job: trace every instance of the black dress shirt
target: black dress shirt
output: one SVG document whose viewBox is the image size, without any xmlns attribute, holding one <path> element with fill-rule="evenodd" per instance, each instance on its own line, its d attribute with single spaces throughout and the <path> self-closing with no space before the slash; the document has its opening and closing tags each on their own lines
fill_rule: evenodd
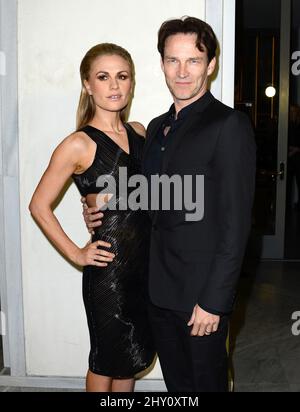
<svg viewBox="0 0 300 412">
<path fill-rule="evenodd" d="M 151 175 L 155 175 L 160 174 L 161 170 L 164 153 L 168 150 L 168 146 L 169 146 L 173 135 L 182 125 L 187 119 L 195 104 L 197 104 L 198 100 L 180 110 L 176 116 L 175 106 L 176 105 L 172 104 L 165 118 L 165 120 L 162 124 L 149 149 L 149 152 L 146 160 L 144 164 L 144 168 L 145 174 L 149 181 L 150 182 Z M 201 100 L 205 95 L 200 98 Z"/>
</svg>

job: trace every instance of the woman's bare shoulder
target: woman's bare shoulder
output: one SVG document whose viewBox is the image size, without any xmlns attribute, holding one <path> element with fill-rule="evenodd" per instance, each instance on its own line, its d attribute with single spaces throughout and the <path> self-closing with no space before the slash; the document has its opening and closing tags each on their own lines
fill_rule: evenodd
<svg viewBox="0 0 300 412">
<path fill-rule="evenodd" d="M 61 143 L 64 147 L 68 147 L 76 151 L 80 151 L 88 148 L 91 143 L 91 140 L 84 132 L 80 131 L 76 131 L 65 137 Z"/>
<path fill-rule="evenodd" d="M 93 145 L 95 143 L 90 139 L 82 132 L 74 132 L 69 135 L 61 140 L 61 141 L 55 149 L 50 160 L 55 161 L 61 159 L 67 162 L 68 160 L 73 162 L 77 164 L 91 149 L 91 141 Z"/>
<path fill-rule="evenodd" d="M 132 125 L 131 126 L 136 132 L 137 133 L 142 136 L 145 137 L 146 135 L 146 131 L 145 127 L 139 122 L 133 121 L 128 123 L 130 124 L 128 125 Z"/>
</svg>

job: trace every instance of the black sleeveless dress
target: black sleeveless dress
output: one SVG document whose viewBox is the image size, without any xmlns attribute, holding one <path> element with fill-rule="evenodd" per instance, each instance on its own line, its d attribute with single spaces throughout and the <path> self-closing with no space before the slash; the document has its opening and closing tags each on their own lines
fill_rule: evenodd
<svg viewBox="0 0 300 412">
<path fill-rule="evenodd" d="M 150 221 L 147 211 L 120 210 L 106 210 L 100 227 L 96 229 L 91 241 L 102 240 L 109 242 L 112 246 L 109 251 L 116 254 L 115 260 L 106 267 L 87 266 L 83 267 L 83 298 L 85 306 L 90 336 L 91 348 L 89 358 L 89 368 L 92 373 L 118 378 L 128 378 L 145 369 L 151 365 L 155 354 L 151 332 L 147 316 L 147 305 L 148 295 L 147 291 L 148 259 L 150 235 Z M 79 175 L 73 174 L 73 179 L 82 196 L 99 192 L 104 189 L 97 187 L 97 180 L 99 176 L 107 175 L 114 177 L 117 184 L 119 183 L 119 168 L 126 168 L 129 180 L 132 175 L 141 174 L 141 161 L 144 142 L 144 138 L 138 135 L 130 125 L 125 124 L 129 143 L 129 155 L 124 151 L 108 136 L 103 132 L 89 125 L 79 130 L 86 133 L 97 145 L 95 156 L 93 163 L 84 173 Z M 115 199 L 117 204 L 122 200 L 119 193 Z"/>
</svg>

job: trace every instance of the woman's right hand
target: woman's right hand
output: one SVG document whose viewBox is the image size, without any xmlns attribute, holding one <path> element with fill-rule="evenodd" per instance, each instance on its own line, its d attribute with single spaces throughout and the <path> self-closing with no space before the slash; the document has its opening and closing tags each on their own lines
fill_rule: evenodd
<svg viewBox="0 0 300 412">
<path fill-rule="evenodd" d="M 75 263 L 80 266 L 85 266 L 89 265 L 101 267 L 105 267 L 108 266 L 108 263 L 112 262 L 115 256 L 115 254 L 106 251 L 98 248 L 100 246 L 107 248 L 111 248 L 111 244 L 100 240 L 98 240 L 92 243 L 89 242 L 84 248 L 80 248 L 75 258 Z"/>
</svg>

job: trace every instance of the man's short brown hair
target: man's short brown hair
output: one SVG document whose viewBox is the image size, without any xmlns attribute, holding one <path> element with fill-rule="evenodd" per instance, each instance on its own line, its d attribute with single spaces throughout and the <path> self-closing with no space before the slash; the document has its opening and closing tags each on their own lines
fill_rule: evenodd
<svg viewBox="0 0 300 412">
<path fill-rule="evenodd" d="M 197 38 L 196 43 L 197 48 L 202 52 L 207 51 L 208 61 L 209 63 L 216 55 L 217 44 L 218 45 L 216 36 L 213 30 L 210 25 L 203 21 L 197 18 L 187 16 L 180 19 L 166 20 L 161 26 L 158 33 L 158 50 L 163 60 L 164 56 L 165 43 L 168 37 L 174 35 L 181 33 L 186 34 L 196 34 Z"/>
</svg>

